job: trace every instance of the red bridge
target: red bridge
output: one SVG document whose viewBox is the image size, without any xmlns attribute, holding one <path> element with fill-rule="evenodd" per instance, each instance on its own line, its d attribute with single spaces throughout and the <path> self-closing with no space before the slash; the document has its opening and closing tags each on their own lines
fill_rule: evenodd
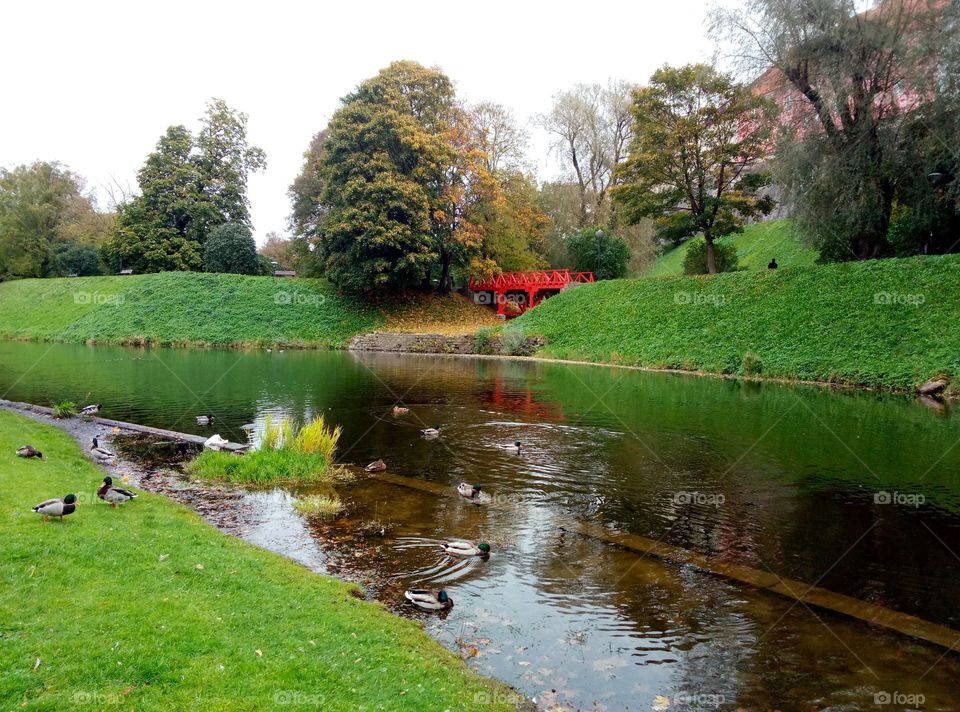
<svg viewBox="0 0 960 712">
<path fill-rule="evenodd" d="M 557 293 L 571 283 L 594 283 L 594 276 L 592 272 L 572 272 L 567 269 L 506 273 L 483 280 L 470 278 L 468 287 L 474 295 L 474 301 L 479 304 L 497 304 L 497 314 L 519 314 L 537 305 L 544 299 Z"/>
</svg>

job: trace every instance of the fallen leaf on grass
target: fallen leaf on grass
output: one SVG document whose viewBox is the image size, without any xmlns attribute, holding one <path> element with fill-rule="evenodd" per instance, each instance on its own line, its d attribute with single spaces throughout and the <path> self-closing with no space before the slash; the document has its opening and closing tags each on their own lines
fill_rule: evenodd
<svg viewBox="0 0 960 712">
<path fill-rule="evenodd" d="M 263 652 L 259 649 L 255 650 L 256 657 L 263 657 Z"/>
<path fill-rule="evenodd" d="M 204 570 L 204 568 L 203 564 L 196 564 L 196 567 L 194 567 L 198 570 Z"/>
<path fill-rule="evenodd" d="M 168 555 L 164 554 L 160 554 L 158 560 L 161 562 L 165 561 L 168 557 L 169 559 Z"/>
<path fill-rule="evenodd" d="M 35 665 L 34 663 L 33 670 L 35 671 L 39 668 L 41 664 L 41 660 L 40 658 L 36 658 Z"/>
</svg>

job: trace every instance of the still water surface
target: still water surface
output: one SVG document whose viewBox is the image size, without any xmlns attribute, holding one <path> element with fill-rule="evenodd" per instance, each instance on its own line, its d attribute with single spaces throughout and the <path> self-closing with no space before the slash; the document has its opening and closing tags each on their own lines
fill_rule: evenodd
<svg viewBox="0 0 960 712">
<path fill-rule="evenodd" d="M 953 653 L 685 567 L 671 565 L 563 530 L 571 521 L 591 521 L 812 584 L 960 629 L 960 416 L 902 397 L 588 367 L 408 355 L 114 348 L 0 342 L 0 395 L 45 405 L 61 399 L 104 403 L 102 416 L 170 429 L 246 439 L 241 426 L 281 413 L 302 421 L 321 413 L 344 428 L 339 458 L 359 465 L 383 457 L 392 473 L 452 488 L 461 481 L 480 482 L 501 507 L 475 507 L 458 499 L 376 481 L 363 481 L 340 490 L 350 507 L 344 522 L 305 530 L 332 546 L 331 563 L 356 555 L 379 583 L 370 590 L 390 604 L 409 585 L 447 587 L 457 604 L 447 618 L 422 615 L 429 631 L 449 646 L 466 652 L 473 667 L 511 683 L 529 697 L 590 709 L 876 709 L 875 700 L 923 695 L 923 709 L 960 709 L 960 657 Z M 451 537 L 488 540 L 495 550 L 490 560 L 452 560 L 440 553 L 435 543 Z M 389 524 L 387 535 L 371 543 L 349 536 L 349 527 L 373 520 Z M 417 430 L 442 424 L 440 440 L 424 441 Z M 215 429 L 196 426 L 196 414 L 215 414 Z M 412 409 L 398 418 L 389 412 L 398 401 Z M 504 446 L 522 440 L 522 455 Z"/>
</svg>

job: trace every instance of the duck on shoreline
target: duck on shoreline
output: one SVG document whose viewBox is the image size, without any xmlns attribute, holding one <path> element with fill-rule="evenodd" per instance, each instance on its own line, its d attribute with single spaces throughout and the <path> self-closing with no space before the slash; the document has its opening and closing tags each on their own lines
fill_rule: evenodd
<svg viewBox="0 0 960 712">
<path fill-rule="evenodd" d="M 116 456 L 114 452 L 100 446 L 97 437 L 93 437 L 90 451 L 98 461 L 105 461 L 111 459 Z"/>
<path fill-rule="evenodd" d="M 62 523 L 64 516 L 71 514 L 76 510 L 76 498 L 74 494 L 68 494 L 62 499 L 56 498 L 47 500 L 33 507 L 30 511 L 43 515 L 43 521 L 48 522 L 50 516 L 59 517 Z"/>
<path fill-rule="evenodd" d="M 97 491 L 97 496 L 101 499 L 109 503 L 115 508 L 117 504 L 127 502 L 138 496 L 137 494 L 123 488 L 114 486 L 111 476 L 107 476 L 103 478 L 103 483 Z"/>
<path fill-rule="evenodd" d="M 91 416 L 97 414 L 103 405 L 98 403 L 85 406 L 80 410 L 80 414 L 86 416 Z"/>
<path fill-rule="evenodd" d="M 221 450 L 225 446 L 229 444 L 229 441 L 223 438 L 218 434 L 214 434 L 204 442 L 204 448 L 217 451 Z"/>
</svg>

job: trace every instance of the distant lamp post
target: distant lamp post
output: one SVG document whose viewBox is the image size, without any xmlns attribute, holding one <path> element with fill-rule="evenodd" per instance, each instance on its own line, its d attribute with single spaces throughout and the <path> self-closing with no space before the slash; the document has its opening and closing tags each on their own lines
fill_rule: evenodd
<svg viewBox="0 0 960 712">
<path fill-rule="evenodd" d="M 597 229 L 595 235 L 597 243 L 596 256 L 596 263 L 595 267 L 597 272 L 599 273 L 602 264 L 601 260 L 602 240 L 604 236 L 604 233 L 602 229 Z M 598 280 L 600 277 L 597 275 Z"/>
</svg>

